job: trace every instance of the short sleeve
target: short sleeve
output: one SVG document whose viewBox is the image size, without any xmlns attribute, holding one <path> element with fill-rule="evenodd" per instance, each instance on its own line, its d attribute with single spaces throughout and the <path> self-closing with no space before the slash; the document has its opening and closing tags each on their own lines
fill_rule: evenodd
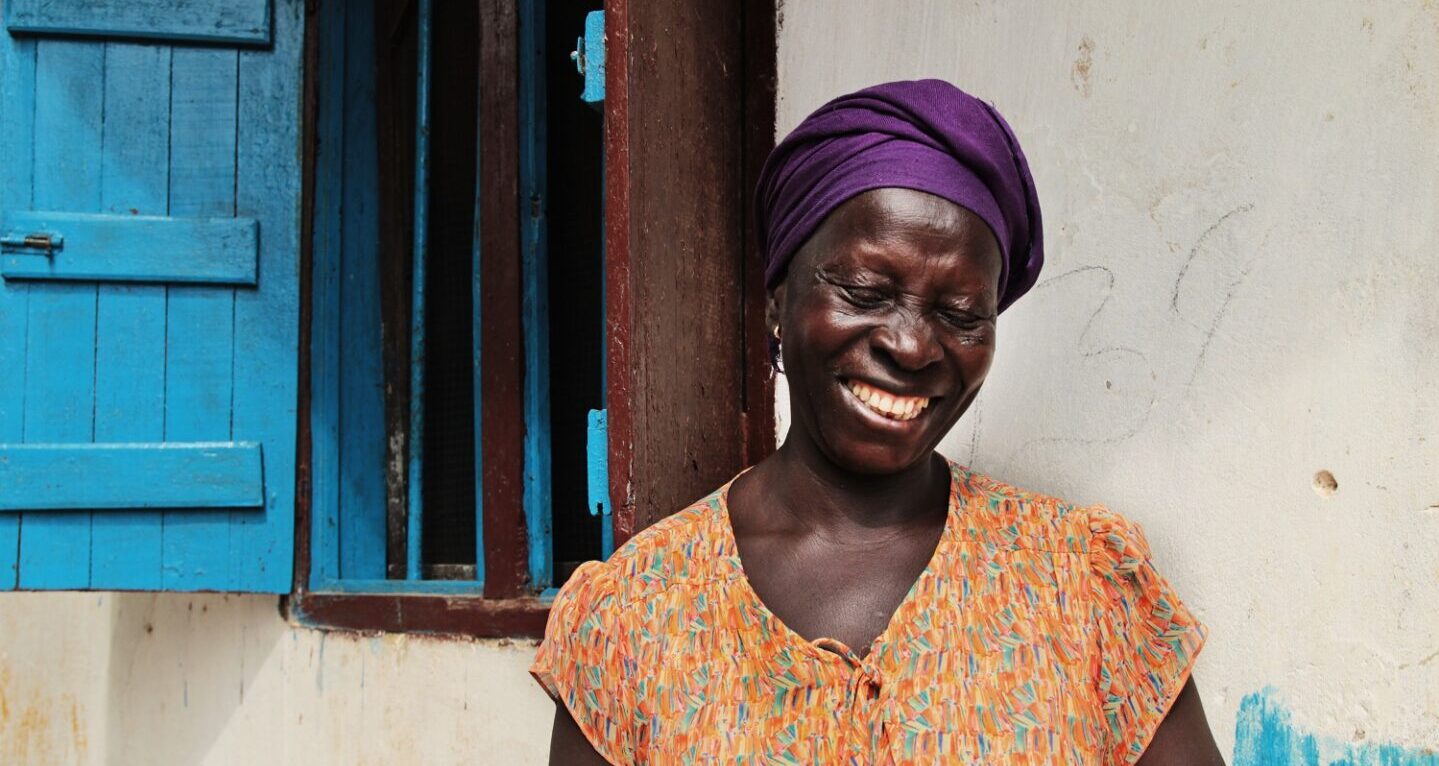
<svg viewBox="0 0 1439 766">
<path fill-rule="evenodd" d="M 1104 508 L 1089 508 L 1090 560 L 1092 571 L 1092 621 L 1099 647 L 1098 692 L 1107 724 L 1106 763 L 1131 764 L 1140 758 L 1189 677 L 1207 632 L 1153 565 L 1148 545 L 1139 526 Z"/>
<path fill-rule="evenodd" d="M 625 660 L 626 635 L 620 623 L 618 589 L 607 565 L 593 560 L 579 567 L 557 594 L 550 611 L 543 642 L 529 671 L 556 703 L 564 704 L 588 740 L 599 754 L 617 766 L 635 763 L 634 718 L 636 713 Z"/>
</svg>

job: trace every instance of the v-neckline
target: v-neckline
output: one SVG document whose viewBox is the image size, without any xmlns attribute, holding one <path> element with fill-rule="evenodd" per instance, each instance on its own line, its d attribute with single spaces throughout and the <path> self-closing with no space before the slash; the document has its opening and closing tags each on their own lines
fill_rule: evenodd
<svg viewBox="0 0 1439 766">
<path fill-rule="evenodd" d="M 949 484 L 945 520 L 937 543 L 927 562 L 889 618 L 884 628 L 873 639 L 862 657 L 840 640 L 827 636 L 820 636 L 813 639 L 805 638 L 787 624 L 766 605 L 750 581 L 743 564 L 729 509 L 728 496 L 733 483 L 749 469 L 735 476 L 718 490 L 719 523 L 723 546 L 730 551 L 735 577 L 741 596 L 757 614 L 790 644 L 801 647 L 813 656 L 840 656 L 857 666 L 870 666 L 880 654 L 892 634 L 907 619 L 922 583 L 933 577 L 948 544 L 956 532 L 960 507 L 960 481 L 955 463 L 942 456 L 949 475 Z M 821 644 L 829 644 L 844 651 L 838 652 L 823 648 Z"/>
</svg>

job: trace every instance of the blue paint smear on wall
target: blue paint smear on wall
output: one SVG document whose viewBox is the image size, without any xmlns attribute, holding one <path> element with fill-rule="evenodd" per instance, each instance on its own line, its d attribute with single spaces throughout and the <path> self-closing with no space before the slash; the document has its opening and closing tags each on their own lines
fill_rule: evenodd
<svg viewBox="0 0 1439 766">
<path fill-rule="evenodd" d="M 1344 742 L 1330 737 L 1321 737 L 1295 729 L 1291 721 L 1290 712 L 1277 701 L 1272 687 L 1247 695 L 1242 701 L 1237 715 L 1234 766 L 1439 766 L 1439 751 L 1433 748 L 1407 749 L 1394 745 Z"/>
</svg>

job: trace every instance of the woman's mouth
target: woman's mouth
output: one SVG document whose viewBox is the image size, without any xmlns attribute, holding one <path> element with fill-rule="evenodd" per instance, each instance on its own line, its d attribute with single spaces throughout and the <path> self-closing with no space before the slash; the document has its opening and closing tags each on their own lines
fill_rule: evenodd
<svg viewBox="0 0 1439 766">
<path fill-rule="evenodd" d="M 844 385 L 856 398 L 872 411 L 888 419 L 896 421 L 907 421 L 918 417 L 930 403 L 930 397 L 911 397 L 894 394 L 856 380 L 845 380 Z"/>
</svg>

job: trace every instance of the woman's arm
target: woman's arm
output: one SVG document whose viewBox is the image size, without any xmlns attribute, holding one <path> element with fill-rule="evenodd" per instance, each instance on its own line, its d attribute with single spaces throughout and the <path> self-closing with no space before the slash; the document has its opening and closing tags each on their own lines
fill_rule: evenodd
<svg viewBox="0 0 1439 766">
<path fill-rule="evenodd" d="M 550 766 L 609 766 L 608 762 L 593 747 L 586 738 L 564 704 L 557 703 L 553 726 L 549 760 Z"/>
<path fill-rule="evenodd" d="M 1136 766 L 1224 766 L 1224 761 L 1212 736 L 1195 683 L 1191 677 L 1186 683 Z"/>
</svg>

